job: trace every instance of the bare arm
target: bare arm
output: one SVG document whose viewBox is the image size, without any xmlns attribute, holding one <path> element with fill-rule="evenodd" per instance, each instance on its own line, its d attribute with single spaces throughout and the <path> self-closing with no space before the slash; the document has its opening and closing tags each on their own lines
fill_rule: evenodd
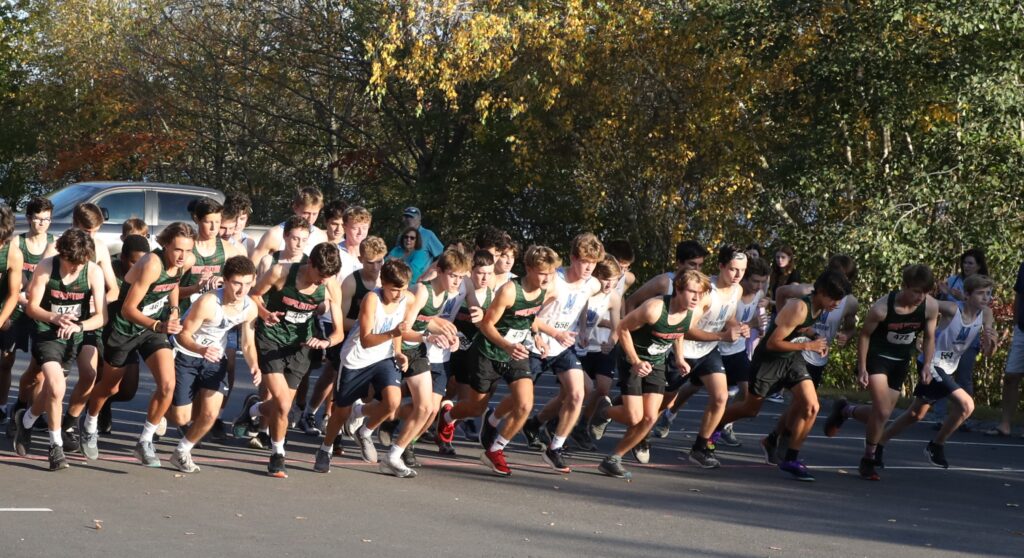
<svg viewBox="0 0 1024 558">
<path fill-rule="evenodd" d="M 515 298 L 515 283 L 509 282 L 498 289 L 490 305 L 485 312 L 483 318 L 478 325 L 479 330 L 489 341 L 508 353 L 514 359 L 521 359 L 528 358 L 530 352 L 520 343 L 512 343 L 504 339 L 495 326 L 497 322 L 507 308 L 514 304 Z"/>
<path fill-rule="evenodd" d="M 112 267 L 111 259 L 109 251 L 106 245 L 101 241 L 94 239 L 96 255 L 96 262 L 102 270 L 107 291 L 106 296 L 107 303 L 114 302 L 118 299 L 120 295 L 118 283 Z"/>
<path fill-rule="evenodd" d="M 283 242 L 283 227 L 275 226 L 266 231 L 252 252 L 251 260 L 254 262 L 261 262 L 264 257 L 280 249 Z"/>
<path fill-rule="evenodd" d="M 356 288 L 356 281 L 362 279 L 358 277 L 359 271 L 351 274 L 346 278 L 341 286 L 341 295 L 342 299 L 341 308 L 343 313 L 340 315 L 332 315 L 336 327 L 341 326 L 346 334 L 353 326 L 356 320 L 348 318 Z"/>
<path fill-rule="evenodd" d="M 650 373 L 652 367 L 649 363 L 640 359 L 632 342 L 631 331 L 637 330 L 645 325 L 656 323 L 660 316 L 665 302 L 654 297 L 645 302 L 638 308 L 628 313 L 619 323 L 615 331 L 618 335 L 620 347 L 626 360 L 631 366 L 631 372 L 640 376 L 645 376 Z"/>
<path fill-rule="evenodd" d="M 923 383 L 928 383 L 931 379 L 930 371 L 934 355 L 935 343 L 935 335 L 939 314 L 939 310 L 937 301 L 929 295 L 926 299 L 925 303 L 926 307 L 926 320 L 923 335 L 922 346 L 923 362 L 921 379 Z"/>
<path fill-rule="evenodd" d="M 379 334 L 373 333 L 373 329 L 377 305 L 383 303 L 375 292 L 370 292 L 363 299 L 360 309 L 359 326 L 360 326 L 359 339 L 360 345 L 364 348 L 370 348 L 386 342 L 396 342 L 397 355 L 401 353 L 400 340 L 406 329 L 406 324 L 404 320 L 391 330 Z"/>
<path fill-rule="evenodd" d="M 88 270 L 87 271 L 91 294 L 95 309 L 92 315 L 81 323 L 82 331 L 92 331 L 100 329 L 107 323 L 108 317 L 108 305 L 104 296 L 105 290 L 105 278 L 102 269 L 97 265 L 91 263 L 87 263 Z"/>
<path fill-rule="evenodd" d="M 280 282 L 285 273 L 283 266 L 292 264 L 275 264 L 260 274 L 254 286 L 251 290 L 249 295 L 256 306 L 259 318 L 269 325 L 277 324 L 280 320 L 281 312 L 270 312 L 266 307 L 263 300 L 264 295 Z"/>
<path fill-rule="evenodd" d="M 241 330 L 240 335 L 240 343 L 244 359 L 249 367 L 252 378 L 253 384 L 257 386 L 261 383 L 261 372 L 258 361 L 258 355 L 254 340 L 255 338 L 255 326 L 258 315 L 258 308 L 252 307 L 249 312 L 246 322 L 240 325 Z"/>
<path fill-rule="evenodd" d="M 9 243 L 7 267 L 5 271 L 7 276 L 8 288 L 7 296 L 3 301 L 3 307 L 0 311 L 0 324 L 6 324 L 17 307 L 19 296 L 22 289 L 22 280 L 23 256 L 18 245 L 13 236 Z"/>
<path fill-rule="evenodd" d="M 867 386 L 869 373 L 867 369 L 867 357 L 871 336 L 878 325 L 882 321 L 886 318 L 887 308 L 885 299 L 883 298 L 876 302 L 869 310 L 864 323 L 860 330 L 857 354 L 857 361 L 858 379 L 863 387 Z"/>
<path fill-rule="evenodd" d="M 646 300 L 667 294 L 670 284 L 670 279 L 668 274 L 661 274 L 651 279 L 644 284 L 634 293 L 625 300 L 624 311 L 628 313 L 643 304 Z"/>
<path fill-rule="evenodd" d="M 214 362 L 219 361 L 224 352 L 219 344 L 204 346 L 195 341 L 194 335 L 203 324 L 215 315 L 216 295 L 208 293 L 198 298 L 191 307 L 182 325 L 182 330 L 176 335 L 176 342 L 189 352 L 201 355 L 207 360 Z"/>
</svg>

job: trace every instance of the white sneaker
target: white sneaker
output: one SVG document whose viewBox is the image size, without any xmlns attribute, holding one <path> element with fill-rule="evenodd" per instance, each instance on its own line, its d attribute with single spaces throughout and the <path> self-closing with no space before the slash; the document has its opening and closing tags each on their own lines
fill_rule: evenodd
<svg viewBox="0 0 1024 558">
<path fill-rule="evenodd" d="M 171 457 L 171 463 L 180 471 L 186 473 L 195 473 L 201 470 L 194 462 L 190 452 L 184 452 L 176 448 Z"/>
<path fill-rule="evenodd" d="M 162 437 L 166 435 L 168 423 L 166 418 L 162 417 L 157 426 L 155 433 L 158 436 Z"/>
<path fill-rule="evenodd" d="M 346 436 L 352 439 L 356 439 L 356 433 L 363 424 L 366 418 L 362 416 L 355 418 L 355 411 L 358 407 L 361 410 L 364 404 L 361 399 L 354 401 L 349 416 L 343 426 L 342 433 Z"/>
<path fill-rule="evenodd" d="M 387 457 L 379 462 L 379 470 L 383 473 L 390 474 L 399 478 L 412 478 L 417 476 L 416 471 L 407 467 L 402 460 L 400 455 L 396 457 L 390 451 Z"/>
</svg>

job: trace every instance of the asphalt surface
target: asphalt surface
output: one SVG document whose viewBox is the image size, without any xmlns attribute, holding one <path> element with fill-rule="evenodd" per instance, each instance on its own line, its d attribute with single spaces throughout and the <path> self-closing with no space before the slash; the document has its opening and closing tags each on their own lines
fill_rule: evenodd
<svg viewBox="0 0 1024 558">
<path fill-rule="evenodd" d="M 572 452 L 572 474 L 556 474 L 518 438 L 508 450 L 513 476 L 499 479 L 479 463 L 480 446 L 457 437 L 457 458 L 438 457 L 430 443 L 419 444 L 419 478 L 397 480 L 360 461 L 351 441 L 346 441 L 347 457 L 335 458 L 330 475 L 312 472 L 313 452 L 320 442 L 294 430 L 288 437 L 288 480 L 266 477 L 267 452 L 248 449 L 240 440 L 206 444 L 192 453 L 203 471 L 192 476 L 179 473 L 166 461 L 178 440 L 173 428 L 156 449 L 165 462 L 163 469 L 142 468 L 131 455 L 153 383 L 146 369 L 135 401 L 114 406 L 114 434 L 100 439 L 101 460 L 92 463 L 74 455 L 70 469 L 53 473 L 47 471 L 44 434 L 36 434 L 33 455 L 17 458 L 8 439 L 0 443 L 0 556 L 282 556 L 688 556 L 1023 556 L 1024 545 L 1024 439 L 993 439 L 976 433 L 956 434 L 947 447 L 950 470 L 932 468 L 922 454 L 932 426 L 921 423 L 887 446 L 882 482 L 861 481 L 856 470 L 863 443 L 863 427 L 849 421 L 838 438 L 823 438 L 819 423 L 801 454 L 818 478 L 815 483 L 799 483 L 762 462 L 759 442 L 783 407 L 767 402 L 761 418 L 736 424 L 741 448 L 718 448 L 723 468 L 703 471 L 677 458 L 690 445 L 705 399 L 698 394 L 678 418 L 668 439 L 653 439 L 652 464 L 639 466 L 628 455 L 623 462 L 634 475 L 631 482 L 606 477 L 596 470 L 602 455 Z M 224 417 L 233 418 L 252 385 L 239 384 Z M 613 424 L 598 449 L 609 451 L 623 429 Z M 557 389 L 549 376 L 537 387 L 540 404 Z"/>
</svg>

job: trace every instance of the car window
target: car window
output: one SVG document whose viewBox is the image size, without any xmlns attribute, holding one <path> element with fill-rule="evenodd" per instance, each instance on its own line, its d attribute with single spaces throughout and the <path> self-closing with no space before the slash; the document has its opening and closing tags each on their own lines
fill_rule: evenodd
<svg viewBox="0 0 1024 558">
<path fill-rule="evenodd" d="M 176 221 L 182 221 L 191 224 L 193 220 L 188 210 L 188 206 L 191 201 L 203 196 L 196 194 L 189 194 L 166 192 L 158 192 L 158 202 L 159 204 L 158 217 L 160 225 L 166 225 Z"/>
<path fill-rule="evenodd" d="M 110 194 L 102 197 L 97 200 L 96 204 L 107 213 L 106 223 L 122 223 L 127 219 L 135 217 L 145 219 L 145 193 L 141 191 L 125 191 Z"/>
</svg>

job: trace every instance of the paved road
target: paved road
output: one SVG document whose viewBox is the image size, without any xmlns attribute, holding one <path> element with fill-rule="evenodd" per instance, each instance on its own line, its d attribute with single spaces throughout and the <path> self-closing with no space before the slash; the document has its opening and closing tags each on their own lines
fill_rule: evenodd
<svg viewBox="0 0 1024 558">
<path fill-rule="evenodd" d="M 424 443 L 418 452 L 424 465 L 417 479 L 395 479 L 353 458 L 336 458 L 330 475 L 312 473 L 312 452 L 319 442 L 295 431 L 288 436 L 289 480 L 265 477 L 266 453 L 249 450 L 233 440 L 224 445 L 209 444 L 193 453 L 203 470 L 197 475 L 183 475 L 170 468 L 151 470 L 136 464 L 129 451 L 141 428 L 142 408 L 152 388 L 147 371 L 135 402 L 115 408 L 115 434 L 100 441 L 104 459 L 90 464 L 76 456 L 69 470 L 51 474 L 41 453 L 24 460 L 11 453 L 9 440 L 0 444 L 0 509 L 0 525 L 0 555 L 7 557 L 61 555 L 102 556 L 400 556 L 831 556 L 1024 556 L 1024 457 L 1024 439 L 998 441 L 975 434 L 957 435 L 946 451 L 954 467 L 945 471 L 929 466 L 921 453 L 931 427 L 922 424 L 888 447 L 883 482 L 864 482 L 855 475 L 864 431 L 850 423 L 837 439 L 823 439 L 818 428 L 802 454 L 814 468 L 817 483 L 797 483 L 761 462 L 758 442 L 782 407 L 766 403 L 765 416 L 736 426 L 744 447 L 720 450 L 724 468 L 705 472 L 677 459 L 680 449 L 689 447 L 704 399 L 699 396 L 683 411 L 670 438 L 654 441 L 651 465 L 627 464 L 634 474 L 632 483 L 605 477 L 596 470 L 599 455 L 577 454 L 570 459 L 576 470 L 568 475 L 556 474 L 517 440 L 509 452 L 514 476 L 498 479 L 478 463 L 479 448 L 468 442 L 457 443 L 459 457 L 440 458 Z M 233 417 L 251 386 L 239 386 L 228 412 Z M 170 434 L 157 448 L 163 458 L 169 457 L 177 438 Z M 612 426 L 599 447 L 606 452 L 622 430 Z M 542 401 L 555 390 L 548 379 L 537 390 Z"/>
</svg>

